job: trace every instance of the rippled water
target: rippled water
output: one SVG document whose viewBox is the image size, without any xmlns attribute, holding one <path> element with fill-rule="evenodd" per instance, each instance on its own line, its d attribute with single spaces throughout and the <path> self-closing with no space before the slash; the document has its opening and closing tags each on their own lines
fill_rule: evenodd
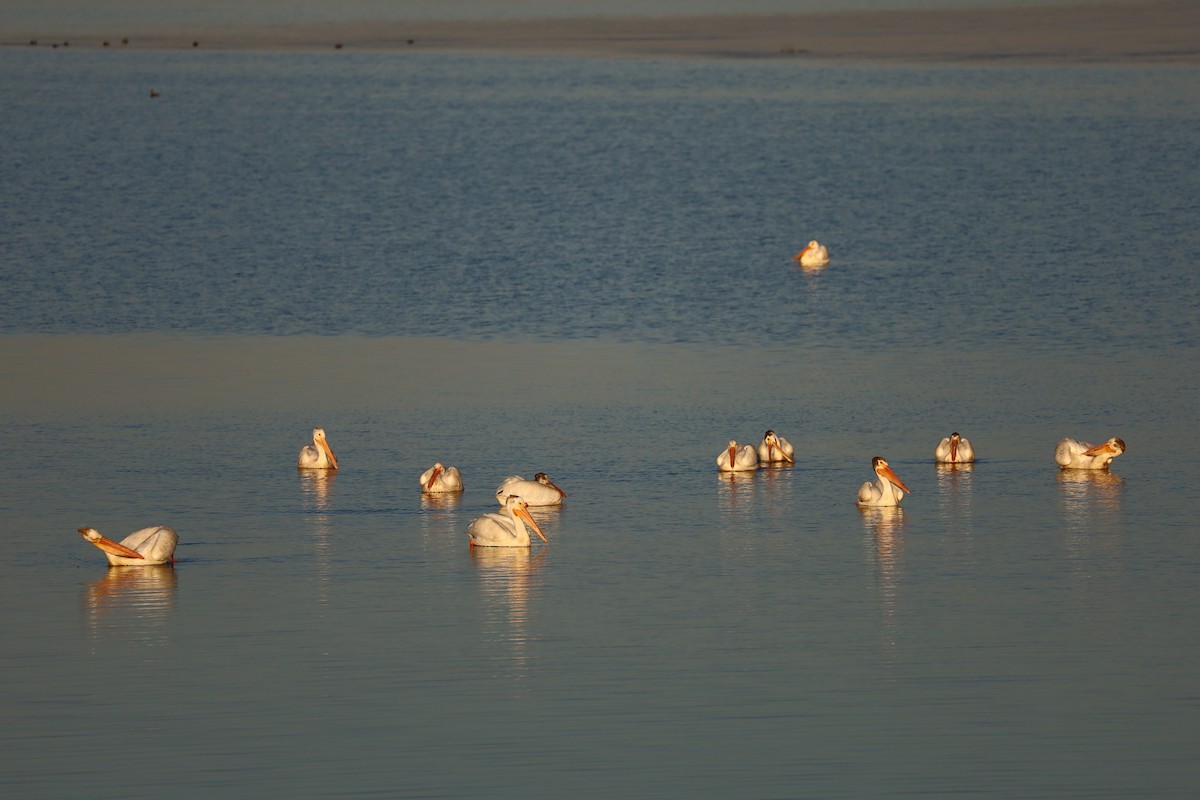
<svg viewBox="0 0 1200 800">
<path fill-rule="evenodd" d="M 301 796 L 1042 797 L 1186 798 L 1197 790 L 1196 483 L 1198 116 L 1196 70 L 825 66 L 431 56 L 0 52 L 0 137 L 0 418 L 8 453 L 0 516 L 13 552 L 1 568 L 0 789 L 21 797 Z M 545 470 L 569 493 L 563 509 L 538 512 L 552 543 L 516 553 L 471 552 L 464 532 L 504 475 Z M 181 533 L 175 567 L 113 571 L 73 530 L 85 524 L 117 536 L 162 521 Z M 722 479 L 712 463 L 730 437 L 754 442 L 770 426 L 799 444 L 797 466 Z M 1106 474 L 1059 473 L 1051 457 L 1059 436 L 1124 439 L 1130 448 Z M 884 454 L 913 491 L 900 512 L 858 511 L 852 500 L 874 454 Z M 298 474 L 294 456 L 316 424 L 325 427 L 343 468 L 333 476 Z M 423 501 L 415 478 L 436 459 L 461 467 L 468 489 L 459 499 Z M 936 469 L 931 449 L 951 429 L 970 436 L 981 456 L 974 468 Z M 788 257 L 812 236 L 829 243 L 834 263 L 816 274 L 789 267 Z"/>
</svg>

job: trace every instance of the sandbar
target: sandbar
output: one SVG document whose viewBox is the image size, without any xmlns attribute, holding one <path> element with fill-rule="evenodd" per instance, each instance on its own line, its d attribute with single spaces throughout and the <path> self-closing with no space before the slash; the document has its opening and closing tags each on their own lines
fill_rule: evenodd
<svg viewBox="0 0 1200 800">
<path fill-rule="evenodd" d="M 3 45 L 27 45 L 36 38 L 39 46 L 70 40 L 75 48 L 101 46 L 101 37 L 119 50 L 123 38 L 130 39 L 125 47 L 254 50 L 306 50 L 506 53 L 596 57 L 689 58 L 769 58 L 935 62 L 1168 63 L 1200 63 L 1200 3 L 1190 0 L 1126 0 L 1114 3 L 935 10 L 856 11 L 794 14 L 454 21 L 325 22 L 288 25 L 212 25 L 183 29 L 161 25 L 103 36 L 86 30 L 9 35 Z"/>
</svg>

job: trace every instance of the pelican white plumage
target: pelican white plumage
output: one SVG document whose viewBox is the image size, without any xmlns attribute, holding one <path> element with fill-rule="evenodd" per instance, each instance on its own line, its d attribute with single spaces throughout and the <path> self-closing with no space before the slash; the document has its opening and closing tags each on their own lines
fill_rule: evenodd
<svg viewBox="0 0 1200 800">
<path fill-rule="evenodd" d="M 453 466 L 445 467 L 440 461 L 420 475 L 419 482 L 424 493 L 449 493 L 462 492 L 464 488 L 460 470 Z"/>
<path fill-rule="evenodd" d="M 821 267 L 828 265 L 830 260 L 827 248 L 816 240 L 812 240 L 806 246 L 791 259 L 794 262 L 799 262 L 800 266 L 812 268 Z"/>
<path fill-rule="evenodd" d="M 794 447 L 786 438 L 779 436 L 772 430 L 767 430 L 762 441 L 757 448 L 758 458 L 761 463 L 769 464 L 782 462 L 794 463 Z"/>
<path fill-rule="evenodd" d="M 716 463 L 720 471 L 726 472 L 749 471 L 757 470 L 759 466 L 758 454 L 756 448 L 750 444 L 743 445 L 739 448 L 736 441 L 731 439 L 727 447 L 717 456 Z"/>
<path fill-rule="evenodd" d="M 1099 445 L 1094 446 L 1089 443 L 1078 441 L 1065 436 L 1058 442 L 1055 453 L 1055 460 L 1062 469 L 1107 469 L 1115 458 L 1125 452 L 1126 446 L 1122 439 L 1114 437 Z"/>
<path fill-rule="evenodd" d="M 297 462 L 297 467 L 307 469 L 323 469 L 338 470 L 337 460 L 327 441 L 325 431 L 321 428 L 314 428 L 312 434 L 314 444 L 306 445 L 300 451 Z"/>
<path fill-rule="evenodd" d="M 872 461 L 877 480 L 873 482 L 864 482 L 859 490 L 856 503 L 861 506 L 899 506 L 906 492 L 911 493 L 909 489 L 894 472 L 882 456 L 875 456 Z"/>
<path fill-rule="evenodd" d="M 78 532 L 89 542 L 104 552 L 110 565 L 115 566 L 142 566 L 159 565 L 174 561 L 174 554 L 178 541 L 178 536 L 172 528 L 160 525 L 145 528 L 130 534 L 119 543 L 105 537 L 93 528 L 79 528 Z"/>
<path fill-rule="evenodd" d="M 545 472 L 537 472 L 533 480 L 527 480 L 518 475 L 506 477 L 497 488 L 495 494 L 496 499 L 503 505 L 508 496 L 515 495 L 519 496 L 530 506 L 546 506 L 561 505 L 567 493 L 552 482 Z"/>
<path fill-rule="evenodd" d="M 498 513 L 489 513 L 482 515 L 471 522 L 467 531 L 471 546 L 492 547 L 528 547 L 531 543 L 529 532 L 530 528 L 544 541 L 548 541 L 543 533 L 528 511 L 528 505 L 520 496 L 510 495 L 506 497 L 504 509 Z"/>
<path fill-rule="evenodd" d="M 959 433 L 954 432 L 948 437 L 942 438 L 935 448 L 935 461 L 939 463 L 972 463 L 975 459 L 975 453 L 973 447 L 968 439 L 961 437 Z"/>
</svg>

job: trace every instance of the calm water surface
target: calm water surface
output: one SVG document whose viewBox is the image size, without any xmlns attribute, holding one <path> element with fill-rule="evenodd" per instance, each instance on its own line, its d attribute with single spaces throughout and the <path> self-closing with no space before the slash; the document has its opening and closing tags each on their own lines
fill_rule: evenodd
<svg viewBox="0 0 1200 800">
<path fill-rule="evenodd" d="M 1 568 L 0 790 L 15 796 L 613 797 L 1192 797 L 1200 787 L 1197 612 L 1197 279 L 1200 100 L 1196 69 L 902 68 L 345 54 L 77 53 L 0 51 L 0 137 L 0 421 L 10 455 L 0 496 L 0 526 L 14 551 Z M 564 508 L 538 513 L 552 543 L 520 552 L 471 552 L 464 532 L 504 475 L 545 470 L 569 493 Z M 112 570 L 73 530 L 85 524 L 117 536 L 158 521 L 174 525 L 182 539 L 175 568 Z M 729 438 L 756 442 L 770 426 L 799 444 L 797 466 L 729 480 L 712 463 Z M 1110 473 L 1059 473 L 1051 453 L 1060 435 L 1129 443 Z M 914 491 L 900 511 L 858 511 L 852 497 L 881 453 Z M 333 476 L 299 474 L 292 464 L 312 425 L 324 425 L 343 468 Z M 461 467 L 468 489 L 459 499 L 423 501 L 415 477 L 437 459 Z M 972 438 L 982 459 L 972 468 L 941 471 L 930 462 L 934 443 L 954 429 Z M 829 242 L 834 264 L 816 275 L 790 268 L 788 257 L 813 236 Z"/>
</svg>

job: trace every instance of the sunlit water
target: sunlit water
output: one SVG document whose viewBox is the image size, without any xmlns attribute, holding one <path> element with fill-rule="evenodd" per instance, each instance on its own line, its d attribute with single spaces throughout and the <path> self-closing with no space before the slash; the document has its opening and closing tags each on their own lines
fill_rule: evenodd
<svg viewBox="0 0 1200 800">
<path fill-rule="evenodd" d="M 802 797 L 1189 798 L 1199 787 L 1196 488 L 1200 110 L 1196 69 L 904 68 L 432 56 L 97 53 L 0 51 L 0 278 L 0 418 L 8 455 L 0 503 L 8 555 L 1 570 L 0 788 L 7 796 Z M 564 508 L 537 512 L 552 543 L 517 552 L 470 551 L 464 532 L 504 475 L 543 470 L 569 493 Z M 87 524 L 115 537 L 162 521 L 182 536 L 175 567 L 114 571 L 73 531 Z M 756 442 L 769 426 L 799 444 L 797 465 L 729 480 L 713 463 L 729 438 Z M 1129 443 L 1109 473 L 1060 473 L 1051 456 L 1059 436 Z M 859 512 L 852 499 L 881 453 L 914 491 L 901 510 Z M 293 460 L 314 424 L 325 427 L 343 468 L 334 475 L 298 474 Z M 422 500 L 416 477 L 437 459 L 461 467 L 468 488 L 458 499 Z M 956 471 L 933 466 L 932 449 L 952 429 L 973 439 L 981 461 Z M 829 243 L 834 263 L 817 274 L 794 269 L 787 258 L 813 236 Z"/>
</svg>

